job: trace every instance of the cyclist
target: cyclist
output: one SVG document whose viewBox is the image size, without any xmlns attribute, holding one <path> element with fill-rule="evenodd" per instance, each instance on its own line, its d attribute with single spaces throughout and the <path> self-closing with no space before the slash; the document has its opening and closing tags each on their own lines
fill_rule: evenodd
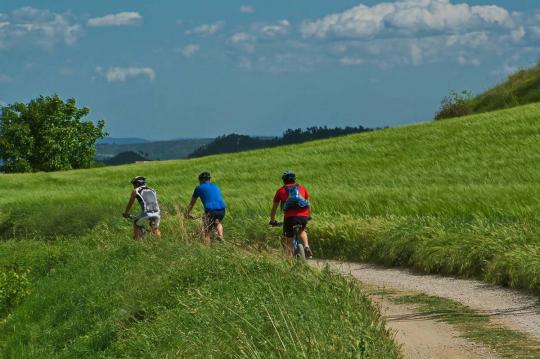
<svg viewBox="0 0 540 359">
<path fill-rule="evenodd" d="M 309 202 L 309 193 L 305 187 L 296 183 L 296 176 L 294 172 L 290 171 L 283 172 L 282 178 L 284 185 L 276 191 L 273 201 L 273 206 L 271 212 L 271 216 L 270 225 L 277 226 L 276 215 L 278 206 L 281 205 L 284 215 L 283 231 L 286 238 L 288 251 L 291 256 L 294 254 L 293 243 L 294 231 L 293 226 L 298 225 L 302 225 L 302 230 L 300 235 L 300 239 L 304 245 L 306 257 L 311 259 L 313 255 L 308 242 L 308 236 L 305 230 L 310 217 L 311 209 Z"/>
<path fill-rule="evenodd" d="M 160 221 L 160 211 L 156 191 L 153 189 L 146 186 L 146 178 L 142 176 L 137 176 L 130 181 L 134 188 L 131 194 L 129 201 L 123 215 L 126 218 L 131 218 L 129 214 L 136 199 L 142 208 L 140 214 L 134 218 L 133 227 L 134 231 L 132 237 L 136 240 L 142 239 L 144 232 L 144 227 L 146 222 L 150 223 L 152 234 L 159 237 L 161 235 L 159 227 Z"/>
<path fill-rule="evenodd" d="M 200 198 L 204 207 L 205 213 L 202 219 L 203 221 L 203 233 L 205 242 L 210 244 L 210 238 L 212 227 L 216 229 L 220 241 L 224 239 L 224 234 L 222 222 L 224 218 L 226 205 L 222 197 L 221 191 L 219 187 L 210 181 L 211 177 L 209 172 L 202 172 L 198 178 L 200 184 L 194 190 L 191 201 L 186 211 L 186 217 L 191 218 L 190 214 L 198 198 Z"/>
</svg>

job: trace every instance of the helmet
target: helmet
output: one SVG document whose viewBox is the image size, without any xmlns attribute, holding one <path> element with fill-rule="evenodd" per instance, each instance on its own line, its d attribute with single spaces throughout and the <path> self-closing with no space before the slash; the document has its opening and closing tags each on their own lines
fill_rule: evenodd
<svg viewBox="0 0 540 359">
<path fill-rule="evenodd" d="M 142 186 L 146 184 L 146 178 L 142 176 L 136 176 L 131 180 L 131 184 L 132 184 L 137 187 L 138 187 Z"/>
<path fill-rule="evenodd" d="M 202 172 L 199 176 L 199 178 L 198 176 L 199 181 L 206 181 L 210 180 L 211 176 L 210 177 L 210 173 L 205 171 L 206 172 Z"/>
<path fill-rule="evenodd" d="M 282 176 L 282 180 L 287 183 L 294 183 L 296 180 L 296 176 L 294 172 L 290 171 L 285 171 Z"/>
</svg>

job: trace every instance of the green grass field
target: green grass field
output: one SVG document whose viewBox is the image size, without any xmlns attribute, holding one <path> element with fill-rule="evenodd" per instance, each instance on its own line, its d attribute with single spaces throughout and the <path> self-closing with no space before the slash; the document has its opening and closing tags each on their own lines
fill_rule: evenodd
<svg viewBox="0 0 540 359">
<path fill-rule="evenodd" d="M 341 355 L 365 349 L 368 357 L 395 356 L 395 348 L 386 338 L 372 309 L 358 292 L 340 278 L 321 279 L 309 270 L 298 286 L 307 290 L 302 303 L 292 299 L 299 279 L 296 268 L 266 256 L 222 249 L 216 251 L 182 243 L 194 236 L 194 223 L 186 223 L 178 216 L 190 198 L 198 173 L 208 169 L 222 189 L 229 208 L 225 224 L 226 236 L 253 250 L 279 248 L 279 230 L 267 228 L 268 216 L 274 191 L 280 186 L 280 175 L 284 169 L 293 169 L 311 192 L 314 211 L 310 231 L 315 256 L 405 266 L 424 272 L 475 277 L 491 282 L 540 293 L 540 104 L 464 118 L 390 129 L 287 147 L 180 161 L 173 161 L 57 173 L 0 176 L 0 235 L 5 241 L 0 244 L 0 265 L 6 273 L 4 283 L 17 283 L 1 324 L 0 340 L 6 353 L 71 355 L 73 350 L 96 350 L 106 356 L 158 353 L 170 354 L 182 347 L 180 354 L 192 354 L 195 347 L 181 346 L 183 334 L 213 343 L 219 335 L 210 320 L 218 311 L 224 324 L 229 312 L 216 303 L 223 301 L 232 309 L 243 311 L 226 330 L 233 338 L 215 349 L 227 354 L 242 347 L 246 356 L 273 353 L 302 353 L 305 348 L 294 347 L 294 333 L 301 332 L 314 345 L 311 353 Z M 158 191 L 164 213 L 163 239 L 157 244 L 137 245 L 129 241 L 129 224 L 120 217 L 130 192 L 129 180 L 136 175 L 145 175 Z M 181 275 L 194 266 L 204 279 L 226 277 L 223 287 L 202 279 L 192 292 Z M 328 310 L 327 318 L 339 318 L 335 325 L 324 323 L 319 328 L 313 318 Z M 182 328 L 189 312 L 207 319 Z M 236 270 L 263 261 L 263 269 Z M 267 306 L 271 291 L 277 296 L 271 311 Z M 226 272 L 216 271 L 214 261 L 223 261 Z M 300 308 L 315 308 L 306 321 Z M 162 290 L 168 293 L 157 300 L 150 292 Z M 262 275 L 273 288 L 268 290 L 258 281 Z M 265 327 L 258 338 L 250 326 Z M 268 335 L 268 345 L 252 346 Z M 146 305 L 152 307 L 149 314 L 137 314 Z M 124 308 L 122 304 L 126 297 L 135 302 Z M 59 321 L 60 329 L 44 330 Z M 85 284 L 85 278 L 102 278 Z M 156 280 L 137 282 L 148 276 Z M 243 347 L 234 344 L 241 337 Z M 279 313 L 280 305 L 288 311 Z"/>
</svg>

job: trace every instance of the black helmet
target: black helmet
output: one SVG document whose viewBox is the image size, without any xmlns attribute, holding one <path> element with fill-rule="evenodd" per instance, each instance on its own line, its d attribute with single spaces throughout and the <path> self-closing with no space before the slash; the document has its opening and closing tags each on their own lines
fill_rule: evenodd
<svg viewBox="0 0 540 359">
<path fill-rule="evenodd" d="M 286 183 L 294 183 L 296 180 L 296 176 L 294 172 L 290 171 L 285 171 L 282 176 L 282 180 Z"/>
<path fill-rule="evenodd" d="M 137 187 L 138 187 L 142 186 L 146 184 L 146 178 L 142 176 L 136 176 L 131 180 L 131 184 Z"/>
<path fill-rule="evenodd" d="M 205 172 L 200 173 L 198 178 L 199 180 L 200 181 L 206 181 L 210 180 L 211 176 L 210 177 L 210 173 L 205 171 Z"/>
</svg>

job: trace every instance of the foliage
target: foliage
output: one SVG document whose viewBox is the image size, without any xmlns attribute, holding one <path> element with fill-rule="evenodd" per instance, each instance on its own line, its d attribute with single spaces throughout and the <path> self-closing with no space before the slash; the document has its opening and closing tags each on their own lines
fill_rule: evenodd
<svg viewBox="0 0 540 359">
<path fill-rule="evenodd" d="M 105 135 L 103 120 L 96 125 L 90 121 L 80 121 L 90 113 L 88 108 L 77 108 L 75 99 L 69 99 L 64 102 L 59 96 L 55 95 L 50 97 L 40 97 L 31 101 L 27 104 L 21 103 L 16 103 L 3 107 L 0 118 L 0 157 L 4 162 L 4 172 L 55 171 L 91 167 L 94 161 L 96 141 Z"/>
<path fill-rule="evenodd" d="M 224 135 L 217 138 L 212 142 L 201 147 L 188 156 L 194 158 L 223 153 L 231 153 L 256 149 L 273 147 L 290 144 L 294 144 L 346 135 L 356 133 L 372 131 L 371 129 L 360 126 L 356 127 L 334 128 L 329 128 L 325 127 L 310 127 L 305 130 L 299 129 L 289 129 L 285 131 L 281 137 L 268 138 L 260 137 L 253 137 L 245 135 L 234 134 Z"/>
<path fill-rule="evenodd" d="M 18 273 L 12 270 L 0 270 L 0 318 L 8 310 L 21 302 L 29 293 L 29 282 L 26 273 Z"/>
<path fill-rule="evenodd" d="M 463 91 L 459 93 L 451 91 L 449 95 L 444 98 L 441 102 L 440 111 L 435 115 L 435 120 L 439 120 L 458 117 L 466 116 L 471 114 L 472 110 L 469 105 L 469 101 L 471 98 L 471 93 L 467 91 Z"/>
</svg>

